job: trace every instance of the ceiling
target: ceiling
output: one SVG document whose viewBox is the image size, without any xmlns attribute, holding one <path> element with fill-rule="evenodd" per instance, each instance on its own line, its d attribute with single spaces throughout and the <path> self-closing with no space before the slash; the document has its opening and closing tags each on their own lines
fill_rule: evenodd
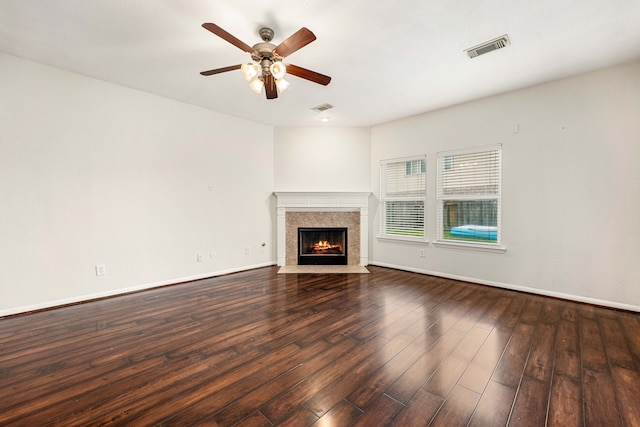
<svg viewBox="0 0 640 427">
<path fill-rule="evenodd" d="M 0 5 L 0 51 L 37 62 L 224 113 L 275 126 L 370 126 L 640 58 L 640 0 L 405 0 L 397 2 L 362 0 L 327 1 L 309 0 L 188 0 L 1 0 Z M 249 45 L 261 42 L 257 32 L 263 25 L 275 30 L 274 44 L 278 44 L 303 26 L 313 31 L 318 39 L 287 57 L 287 62 L 331 76 L 333 81 L 325 87 L 291 75 L 289 89 L 276 100 L 268 100 L 250 91 L 239 70 L 205 77 L 198 72 L 250 61 L 248 54 L 201 27 L 204 22 L 213 22 Z M 463 50 L 507 33 L 512 45 L 470 60 Z M 313 112 L 312 107 L 327 102 L 335 107 L 323 113 Z M 321 115 L 330 121 L 321 123 Z"/>
</svg>

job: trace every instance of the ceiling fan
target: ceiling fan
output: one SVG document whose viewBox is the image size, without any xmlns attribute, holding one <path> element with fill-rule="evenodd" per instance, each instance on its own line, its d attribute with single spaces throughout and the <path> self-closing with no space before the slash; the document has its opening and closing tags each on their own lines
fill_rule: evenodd
<svg viewBox="0 0 640 427">
<path fill-rule="evenodd" d="M 263 41 L 252 46 L 248 45 L 213 23 L 203 23 L 202 27 L 244 51 L 250 54 L 254 63 L 239 64 L 201 72 L 202 76 L 207 76 L 239 69 L 253 91 L 260 94 L 264 86 L 267 99 L 274 99 L 278 97 L 278 92 L 282 93 L 289 84 L 283 77 L 288 74 L 326 86 L 330 83 L 331 77 L 291 64 L 286 64 L 281 60 L 317 39 L 309 29 L 303 27 L 277 46 L 271 43 L 275 32 L 269 28 L 261 28 L 258 33 Z"/>
</svg>

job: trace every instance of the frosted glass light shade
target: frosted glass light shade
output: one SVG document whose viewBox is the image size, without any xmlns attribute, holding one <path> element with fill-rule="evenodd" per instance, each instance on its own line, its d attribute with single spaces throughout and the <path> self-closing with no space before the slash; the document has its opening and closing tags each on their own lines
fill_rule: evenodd
<svg viewBox="0 0 640 427">
<path fill-rule="evenodd" d="M 277 79 L 276 81 L 276 85 L 279 92 L 280 93 L 282 93 L 289 87 L 290 83 L 284 79 Z"/>
<path fill-rule="evenodd" d="M 241 71 L 243 78 L 247 81 L 251 81 L 252 79 L 258 75 L 259 70 L 257 64 L 248 63 L 246 64 L 242 64 L 241 67 Z"/>
<path fill-rule="evenodd" d="M 249 84 L 250 89 L 253 91 L 257 94 L 261 94 L 264 83 L 262 79 L 258 77 L 258 78 L 253 79 Z"/>
<path fill-rule="evenodd" d="M 275 79 L 281 79 L 285 76 L 286 72 L 286 65 L 280 61 L 278 61 L 271 64 L 270 69 L 271 73 Z"/>
</svg>

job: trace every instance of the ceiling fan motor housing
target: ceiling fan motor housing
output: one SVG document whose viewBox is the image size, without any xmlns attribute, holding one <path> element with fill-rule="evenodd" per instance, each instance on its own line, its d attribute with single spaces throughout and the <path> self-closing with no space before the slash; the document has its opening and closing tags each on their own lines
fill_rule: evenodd
<svg viewBox="0 0 640 427">
<path fill-rule="evenodd" d="M 252 47 L 254 51 L 251 56 L 254 61 L 260 64 L 263 74 L 271 74 L 270 67 L 275 61 L 281 61 L 283 58 L 274 53 L 276 46 L 270 42 L 273 38 L 274 34 L 273 30 L 265 27 L 260 29 L 259 34 L 263 41 L 263 42 L 256 44 Z"/>
<path fill-rule="evenodd" d="M 262 59 L 266 58 L 271 59 L 275 56 L 273 52 L 276 46 L 271 43 L 267 42 L 261 42 L 263 43 L 258 43 L 253 46 L 254 51 L 251 55 L 254 60 L 258 62 Z"/>
</svg>

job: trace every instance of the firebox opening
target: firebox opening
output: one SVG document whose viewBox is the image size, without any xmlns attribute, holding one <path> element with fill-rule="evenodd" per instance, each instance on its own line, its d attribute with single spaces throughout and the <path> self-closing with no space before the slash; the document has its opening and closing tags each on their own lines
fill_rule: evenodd
<svg viewBox="0 0 640 427">
<path fill-rule="evenodd" d="M 298 265 L 347 265 L 347 228 L 335 227 L 329 228 L 298 228 Z"/>
</svg>

